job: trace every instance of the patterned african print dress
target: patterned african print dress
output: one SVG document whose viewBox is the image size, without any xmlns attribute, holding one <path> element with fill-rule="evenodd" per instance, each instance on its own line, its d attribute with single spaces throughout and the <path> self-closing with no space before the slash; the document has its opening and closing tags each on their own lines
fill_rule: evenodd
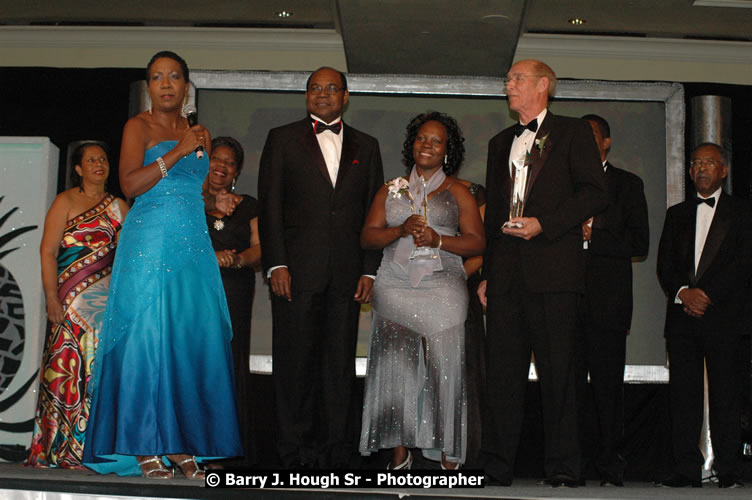
<svg viewBox="0 0 752 500">
<path fill-rule="evenodd" d="M 95 355 L 101 321 L 105 308 L 117 238 L 122 222 L 119 206 L 115 197 L 108 193 L 95 207 L 67 221 L 58 256 L 58 295 L 65 309 L 64 321 L 60 324 L 52 326 L 46 341 L 41 368 L 39 396 L 30 453 L 26 464 L 42 467 L 81 468 L 85 432 L 89 416 L 90 400 L 87 390 Z"/>
</svg>

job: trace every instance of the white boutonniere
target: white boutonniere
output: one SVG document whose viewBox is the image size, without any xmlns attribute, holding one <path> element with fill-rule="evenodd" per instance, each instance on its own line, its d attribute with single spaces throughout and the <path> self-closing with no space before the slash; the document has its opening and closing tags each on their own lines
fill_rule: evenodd
<svg viewBox="0 0 752 500">
<path fill-rule="evenodd" d="M 539 152 L 539 157 L 541 157 L 546 142 L 549 136 L 549 134 L 547 134 L 541 138 L 537 139 L 535 139 L 535 146 L 538 148 Z"/>
<path fill-rule="evenodd" d="M 402 177 L 399 177 L 387 182 L 388 190 L 393 198 L 401 198 L 402 195 L 405 194 L 409 195 L 409 184 L 408 180 Z"/>
</svg>

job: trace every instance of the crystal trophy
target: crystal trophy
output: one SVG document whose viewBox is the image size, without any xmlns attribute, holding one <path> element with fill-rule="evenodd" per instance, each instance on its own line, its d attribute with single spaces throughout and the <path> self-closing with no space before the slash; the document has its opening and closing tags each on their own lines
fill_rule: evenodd
<svg viewBox="0 0 752 500">
<path fill-rule="evenodd" d="M 426 224 L 428 224 L 428 203 L 427 198 L 428 194 L 426 189 L 427 183 L 425 179 L 421 175 L 420 179 L 421 187 L 419 194 L 418 192 L 419 202 L 417 208 L 416 208 L 414 203 L 410 203 L 414 213 L 419 215 L 423 215 L 426 220 Z M 410 260 L 423 260 L 436 259 L 438 256 L 438 252 L 434 252 L 433 248 L 426 246 L 416 247 L 410 254 Z"/>
<path fill-rule="evenodd" d="M 512 161 L 512 167 L 511 171 L 512 177 L 512 189 L 510 199 L 510 204 L 509 219 L 523 216 L 526 199 L 527 191 L 532 170 L 526 154 L 519 158 Z M 523 226 L 521 223 L 508 221 L 504 223 L 504 227 L 515 227 L 519 228 Z"/>
</svg>

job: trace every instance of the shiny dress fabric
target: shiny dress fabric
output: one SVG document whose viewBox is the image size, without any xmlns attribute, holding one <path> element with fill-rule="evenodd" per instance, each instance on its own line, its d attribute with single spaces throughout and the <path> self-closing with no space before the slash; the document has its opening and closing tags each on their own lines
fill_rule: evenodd
<svg viewBox="0 0 752 500">
<path fill-rule="evenodd" d="M 442 270 L 423 277 L 417 288 L 411 287 L 406 273 L 393 261 L 397 240 L 384 249 L 383 259 L 375 281 L 372 301 L 373 313 L 364 401 L 360 448 L 362 454 L 403 446 L 422 449 L 427 458 L 439 460 L 443 451 L 450 461 L 464 463 L 466 450 L 466 422 L 467 416 L 464 357 L 465 325 L 468 300 L 462 257 L 440 250 Z M 448 189 L 435 194 L 429 201 L 429 225 L 441 234 L 455 235 L 458 229 L 459 213 L 455 198 Z M 409 202 L 405 196 L 399 198 L 388 194 L 385 207 L 388 227 L 398 226 L 411 215 Z"/>
<path fill-rule="evenodd" d="M 139 475 L 136 455 L 159 455 L 183 453 L 212 458 L 242 455 L 237 423 L 230 342 L 233 334 L 216 258 L 207 231 L 201 187 L 208 171 L 208 159 L 199 160 L 192 153 L 174 165 L 167 176 L 138 198 L 129 213 L 122 230 L 112 275 L 109 301 L 105 316 L 95 369 L 95 384 L 84 459 L 85 465 L 100 473 L 116 472 L 121 475 Z M 177 141 L 165 141 L 147 150 L 144 161 L 145 166 L 175 147 Z"/>
<path fill-rule="evenodd" d="M 73 218 L 66 223 L 57 259 L 58 295 L 64 307 L 64 319 L 62 323 L 53 325 L 47 337 L 40 372 L 39 400 L 34 421 L 34 428 L 27 464 L 39 467 L 82 468 L 81 464 L 90 405 L 88 390 L 103 316 L 107 302 L 107 296 L 118 233 L 122 225 L 122 218 L 117 200 L 108 193 L 95 207 Z"/>
<path fill-rule="evenodd" d="M 233 335 L 231 346 L 233 356 L 236 390 L 236 398 L 241 438 L 245 454 L 243 459 L 234 460 L 224 465 L 249 466 L 259 461 L 260 454 L 253 439 L 255 430 L 255 414 L 251 407 L 251 374 L 249 368 L 251 324 L 255 282 L 255 269 L 245 268 L 221 268 L 220 271 L 232 323 Z M 249 248 L 251 236 L 250 220 L 258 216 L 258 200 L 248 195 L 242 195 L 242 201 L 231 215 L 219 218 L 206 213 L 206 221 L 214 251 L 227 250 L 235 250 L 239 254 Z"/>
</svg>

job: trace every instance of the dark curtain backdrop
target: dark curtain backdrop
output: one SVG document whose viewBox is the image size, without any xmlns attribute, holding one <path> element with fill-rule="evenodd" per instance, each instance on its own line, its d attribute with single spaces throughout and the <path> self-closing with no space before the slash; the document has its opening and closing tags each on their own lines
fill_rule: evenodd
<svg viewBox="0 0 752 500">
<path fill-rule="evenodd" d="M 117 167 L 122 129 L 128 117 L 129 84 L 144 77 L 144 69 L 66 69 L 44 68 L 0 68 L 0 136 L 47 136 L 60 149 L 60 166 L 57 191 L 63 190 L 67 147 L 70 142 L 87 139 L 102 141 L 109 145 L 111 168 L 108 190 L 118 196 L 122 196 L 117 178 Z"/>
</svg>

